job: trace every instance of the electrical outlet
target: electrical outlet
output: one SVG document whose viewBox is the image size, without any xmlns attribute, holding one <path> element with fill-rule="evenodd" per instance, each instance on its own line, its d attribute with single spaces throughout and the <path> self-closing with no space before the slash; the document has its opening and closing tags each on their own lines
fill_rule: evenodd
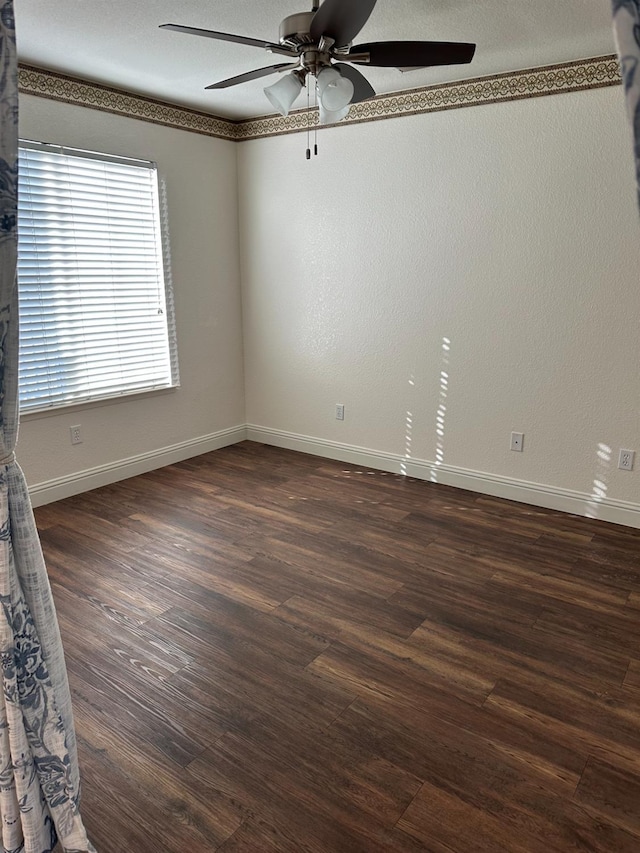
<svg viewBox="0 0 640 853">
<path fill-rule="evenodd" d="M 633 470 L 635 457 L 635 451 L 626 449 L 621 449 L 619 455 L 618 469 L 629 471 Z"/>
<path fill-rule="evenodd" d="M 511 441 L 510 450 L 517 452 L 523 452 L 524 433 L 512 432 L 511 435 Z"/>
<path fill-rule="evenodd" d="M 70 434 L 71 444 L 75 445 L 83 443 L 81 432 L 81 425 L 70 426 Z"/>
<path fill-rule="evenodd" d="M 345 415 L 344 411 L 345 409 L 344 404 L 336 404 L 335 412 L 335 416 L 337 420 L 344 420 Z"/>
</svg>

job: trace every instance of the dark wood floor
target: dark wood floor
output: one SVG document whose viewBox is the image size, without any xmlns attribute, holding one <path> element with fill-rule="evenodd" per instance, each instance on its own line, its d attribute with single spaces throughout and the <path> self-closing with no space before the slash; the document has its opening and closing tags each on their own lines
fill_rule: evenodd
<svg viewBox="0 0 640 853">
<path fill-rule="evenodd" d="M 640 852 L 640 532 L 250 443 L 245 443 L 36 510 L 68 659 L 84 782 L 83 817 L 100 853 L 335 853 L 415 853 L 548 853 L 552 851 Z"/>
</svg>

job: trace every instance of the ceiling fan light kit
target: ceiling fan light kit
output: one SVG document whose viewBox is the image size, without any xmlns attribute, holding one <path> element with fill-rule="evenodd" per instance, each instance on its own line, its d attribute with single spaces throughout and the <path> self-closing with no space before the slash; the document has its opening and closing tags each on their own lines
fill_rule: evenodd
<svg viewBox="0 0 640 853">
<path fill-rule="evenodd" d="M 264 88 L 264 93 L 275 108 L 282 116 L 288 116 L 290 110 L 301 91 L 303 87 L 303 83 L 299 76 L 296 72 L 292 72 L 282 77 L 269 87 Z"/>
<path fill-rule="evenodd" d="M 312 10 L 287 16 L 280 24 L 278 43 L 227 33 L 174 24 L 161 24 L 164 29 L 262 48 L 272 54 L 287 57 L 289 61 L 254 70 L 210 85 L 206 89 L 222 89 L 273 74 L 290 71 L 263 91 L 279 113 L 286 117 L 310 76 L 316 79 L 321 124 L 336 123 L 347 116 L 350 104 L 373 98 L 376 93 L 364 75 L 354 66 L 395 67 L 404 72 L 427 67 L 471 62 L 476 45 L 464 43 L 416 41 L 391 41 L 354 45 L 353 40 L 364 27 L 378 0 L 324 0 L 321 5 L 314 3 Z"/>
<path fill-rule="evenodd" d="M 317 84 L 319 99 L 323 107 L 328 111 L 333 112 L 337 112 L 342 110 L 350 104 L 354 95 L 354 85 L 348 78 L 344 78 L 338 70 L 327 66 L 320 71 L 317 76 Z"/>
<path fill-rule="evenodd" d="M 346 105 L 342 110 L 332 111 L 326 109 L 320 101 L 319 103 L 319 125 L 328 125 L 337 123 L 346 117 L 349 113 L 350 105 Z"/>
</svg>

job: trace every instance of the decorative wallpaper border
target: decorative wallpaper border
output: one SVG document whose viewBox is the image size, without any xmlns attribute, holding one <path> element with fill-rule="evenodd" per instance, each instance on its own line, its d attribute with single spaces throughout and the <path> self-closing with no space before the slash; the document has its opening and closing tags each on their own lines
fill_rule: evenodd
<svg viewBox="0 0 640 853">
<path fill-rule="evenodd" d="M 574 62 L 472 79 L 460 82 L 419 88 L 379 96 L 352 106 L 348 117 L 339 124 L 344 125 L 472 106 L 617 85 L 621 83 L 620 66 L 617 56 L 612 55 Z M 308 122 L 313 126 L 317 121 L 317 115 L 314 111 L 307 118 L 307 110 L 299 110 L 286 117 L 268 116 L 238 122 L 237 135 L 238 140 L 252 139 L 287 133 L 306 131 Z"/>
<path fill-rule="evenodd" d="M 358 123 L 465 107 L 617 85 L 621 83 L 620 65 L 616 56 L 610 55 L 544 67 L 407 90 L 379 96 L 352 106 L 348 117 L 340 126 Z M 305 110 L 294 111 L 286 118 L 272 115 L 236 121 L 170 104 L 29 66 L 19 66 L 19 92 L 49 98 L 228 140 L 243 141 L 304 131 L 317 124 L 317 112 Z"/>
<path fill-rule="evenodd" d="M 31 66 L 19 65 L 19 92 L 87 107 L 120 115 L 215 137 L 232 140 L 237 139 L 236 122 L 224 118 L 115 89 L 99 84 L 85 81 Z"/>
</svg>

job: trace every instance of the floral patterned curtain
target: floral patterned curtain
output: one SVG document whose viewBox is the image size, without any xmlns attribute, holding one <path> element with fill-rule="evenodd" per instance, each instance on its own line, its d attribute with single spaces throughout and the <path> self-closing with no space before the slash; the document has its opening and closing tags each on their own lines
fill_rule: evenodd
<svg viewBox="0 0 640 853">
<path fill-rule="evenodd" d="M 640 0 L 612 0 L 614 23 L 614 28 L 620 60 L 629 116 L 634 131 L 635 143 L 636 172 L 640 204 Z"/>
<path fill-rule="evenodd" d="M 18 102 L 16 42 L 12 0 L 0 0 L 0 660 L 3 693 L 0 697 L 0 802 L 1 836 L 0 853 L 51 853 L 58 842 L 63 853 L 96 853 L 88 841 L 79 812 L 79 779 L 74 728 L 65 664 L 54 606 L 24 477 L 13 455 L 18 429 L 18 299 L 16 273 L 17 246 Z"/>
</svg>

